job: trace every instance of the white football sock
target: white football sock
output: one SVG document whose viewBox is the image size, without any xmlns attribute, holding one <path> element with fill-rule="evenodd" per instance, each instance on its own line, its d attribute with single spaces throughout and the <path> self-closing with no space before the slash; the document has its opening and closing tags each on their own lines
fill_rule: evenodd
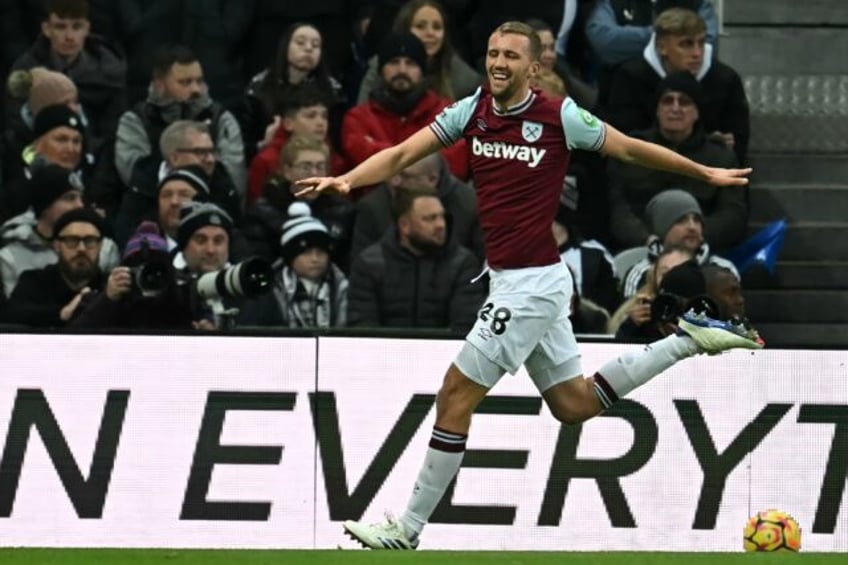
<svg viewBox="0 0 848 565">
<path fill-rule="evenodd" d="M 399 519 L 409 539 L 413 540 L 418 537 L 453 479 L 458 472 L 465 452 L 465 443 L 467 436 L 448 432 L 435 428 L 424 462 L 418 476 L 406 510 Z"/>
<path fill-rule="evenodd" d="M 686 336 L 672 335 L 647 345 L 640 351 L 626 353 L 607 363 L 599 369 L 595 384 L 595 390 L 604 408 L 609 408 L 614 402 L 650 380 L 677 362 L 698 353 L 699 349 L 693 340 Z"/>
</svg>

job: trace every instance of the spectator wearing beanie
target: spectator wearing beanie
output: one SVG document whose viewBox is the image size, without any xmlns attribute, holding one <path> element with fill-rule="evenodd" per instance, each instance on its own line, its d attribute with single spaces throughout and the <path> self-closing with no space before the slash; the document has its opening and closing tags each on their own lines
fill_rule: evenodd
<svg viewBox="0 0 848 565">
<path fill-rule="evenodd" d="M 180 254 L 175 257 L 174 263 L 179 269 L 182 265 L 188 274 L 195 276 L 222 269 L 229 264 L 229 248 L 234 226 L 232 218 L 222 209 L 215 204 L 202 202 L 189 202 L 182 207 L 181 214 L 176 240 Z"/>
<path fill-rule="evenodd" d="M 650 233 L 644 217 L 646 203 L 658 193 L 673 188 L 683 189 L 695 197 L 704 213 L 706 228 L 704 236 L 713 248 L 720 250 L 732 247 L 745 236 L 747 221 L 747 189 L 739 187 L 730 190 L 713 186 L 704 181 L 662 171 L 647 170 L 634 165 L 611 160 L 608 165 L 610 193 L 610 222 L 612 234 L 618 245 L 625 248 L 645 245 Z M 659 82 L 654 105 L 656 118 L 651 128 L 632 135 L 666 147 L 696 162 L 710 167 L 733 168 L 738 167 L 736 157 L 723 141 L 708 136 L 702 126 L 703 91 L 697 80 L 687 70 L 670 73 Z"/>
<path fill-rule="evenodd" d="M 12 70 L 22 70 L 41 67 L 66 75 L 78 88 L 80 101 L 86 112 L 89 122 L 87 126 L 91 135 L 90 148 L 94 154 L 99 154 L 104 141 L 111 138 L 117 128 L 118 119 L 126 107 L 126 64 L 120 50 L 101 36 L 90 33 L 89 0 L 48 0 L 44 3 L 45 17 L 41 24 L 40 32 L 31 47 L 14 62 Z"/>
<path fill-rule="evenodd" d="M 333 241 L 324 223 L 312 216 L 309 206 L 302 202 L 294 202 L 288 208 L 288 219 L 284 224 L 280 243 L 283 262 L 279 270 L 275 272 L 273 291 L 243 308 L 240 318 L 240 325 L 248 325 L 298 328 L 315 327 L 340 327 L 346 325 L 348 282 L 341 270 L 329 260 Z"/>
<path fill-rule="evenodd" d="M 188 295 L 177 283 L 174 271 L 170 264 L 168 244 L 153 221 L 143 221 L 127 242 L 121 265 L 112 269 L 106 280 L 104 290 L 93 297 L 80 314 L 71 322 L 70 326 L 83 329 L 184 330 L 199 327 L 200 322 L 195 320 Z M 162 274 L 161 283 L 143 288 L 138 284 L 140 268 Z"/>
<path fill-rule="evenodd" d="M 69 171 L 57 165 L 45 165 L 34 170 L 26 189 L 31 209 L 7 221 L 0 229 L 0 270 L 5 295 L 9 297 L 22 271 L 42 268 L 57 261 L 57 256 L 51 244 L 55 222 L 67 211 L 82 207 L 82 187 L 78 173 Z M 118 249 L 112 240 L 104 239 L 100 253 L 99 264 L 105 271 L 118 263 Z"/>
<path fill-rule="evenodd" d="M 6 219 L 24 211 L 28 203 L 26 193 L 27 179 L 34 169 L 49 163 L 59 165 L 70 170 L 79 170 L 83 161 L 84 127 L 78 114 L 64 105 L 52 105 L 44 107 L 35 118 L 33 129 L 34 140 L 18 156 L 13 169 L 4 171 L 11 179 L 0 194 L 0 208 Z"/>
<path fill-rule="evenodd" d="M 115 221 L 116 236 L 119 242 L 126 241 L 142 220 L 156 220 L 162 232 L 168 240 L 170 250 L 176 248 L 176 236 L 180 218 L 180 210 L 185 203 L 193 201 L 207 202 L 210 198 L 209 178 L 201 165 L 188 165 L 170 170 L 159 182 L 152 198 L 146 195 L 152 191 L 133 188 L 128 192 L 122 202 Z"/>
<path fill-rule="evenodd" d="M 451 101 L 442 97 L 428 87 L 423 74 L 426 67 L 426 52 L 420 40 L 410 32 L 399 34 L 392 34 L 387 37 L 379 52 L 380 79 L 372 92 L 369 100 L 351 108 L 344 117 L 341 138 L 343 150 L 352 166 L 356 166 L 380 150 L 400 143 L 423 127 L 428 126 Z M 441 151 L 454 175 L 462 180 L 468 179 L 468 167 L 465 140 L 459 142 Z M 357 190 L 357 196 L 365 195 Z"/>
<path fill-rule="evenodd" d="M 708 134 L 718 133 L 724 140 L 732 141 L 730 148 L 736 155 L 738 162 L 745 163 L 750 130 L 750 111 L 742 79 L 735 70 L 718 59 L 708 43 L 700 51 L 676 49 L 675 42 L 687 41 L 695 45 L 702 44 L 706 34 L 705 22 L 696 12 L 680 7 L 663 10 L 654 20 L 654 32 L 641 57 L 632 59 L 620 65 L 612 72 L 608 96 L 601 95 L 601 115 L 609 124 L 626 133 L 647 129 L 655 117 L 657 87 L 663 78 L 677 71 L 689 72 L 698 81 L 704 96 L 699 115 L 704 129 Z"/>
<path fill-rule="evenodd" d="M 40 67 L 12 72 L 7 80 L 6 121 L 5 132 L 4 179 L 9 179 L 21 174 L 21 156 L 25 147 L 31 144 L 35 138 L 33 133 L 35 117 L 43 108 L 53 105 L 64 105 L 80 115 L 84 124 L 86 120 L 79 103 L 77 87 L 66 75 Z"/>
<path fill-rule="evenodd" d="M 659 193 L 650 200 L 646 207 L 646 217 L 654 239 L 649 247 L 648 257 L 636 263 L 627 273 L 624 278 L 623 293 L 625 298 L 632 297 L 643 283 L 652 263 L 665 247 L 677 246 L 682 247 L 694 254 L 695 259 L 699 265 L 715 264 L 730 270 L 738 277 L 738 272 L 731 262 L 713 253 L 704 238 L 704 216 L 696 199 L 688 192 L 677 188 Z"/>
<path fill-rule="evenodd" d="M 90 292 L 100 290 L 104 279 L 98 263 L 99 255 L 103 242 L 103 220 L 94 210 L 87 208 L 75 208 L 61 215 L 54 225 L 53 249 L 57 254 L 58 262 L 44 267 L 23 272 L 9 300 L 5 315 L 5 322 L 22 324 L 34 327 L 64 327 L 77 312 L 84 297 Z"/>
</svg>

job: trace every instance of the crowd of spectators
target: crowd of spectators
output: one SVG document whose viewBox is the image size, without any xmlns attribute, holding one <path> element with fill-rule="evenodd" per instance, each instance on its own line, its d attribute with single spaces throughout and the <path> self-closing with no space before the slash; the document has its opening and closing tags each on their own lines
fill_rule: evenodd
<svg viewBox="0 0 848 565">
<path fill-rule="evenodd" d="M 526 0 L 522 2 L 459 0 L 236 0 L 0 0 L 4 14 L 0 50 L 5 89 L 0 146 L 0 323 L 32 327 L 215 329 L 222 324 L 279 328 L 336 327 L 439 328 L 460 331 L 472 325 L 485 297 L 484 248 L 464 141 L 412 165 L 386 183 L 357 192 L 354 200 L 326 194 L 298 201 L 292 184 L 303 178 L 343 172 L 428 125 L 443 108 L 485 86 L 486 41 L 492 29 L 506 20 L 524 20 L 538 32 L 544 50 L 534 87 L 553 97 L 569 96 L 613 126 L 711 166 L 732 167 L 745 163 L 749 130 L 748 104 L 739 74 L 718 59 L 717 19 L 711 0 Z M 574 279 L 573 321 L 577 331 L 644 340 L 669 331 L 650 308 L 656 296 L 712 296 L 726 315 L 744 315 L 738 272 L 720 255 L 745 237 L 748 208 L 746 189 L 718 189 L 692 180 L 575 152 L 551 232 Z M 203 276 L 235 269 L 258 256 L 268 268 L 268 283 L 256 297 L 233 287 L 213 299 L 199 290 Z M 616 272 L 614 254 L 643 246 L 646 256 L 626 272 Z"/>
</svg>

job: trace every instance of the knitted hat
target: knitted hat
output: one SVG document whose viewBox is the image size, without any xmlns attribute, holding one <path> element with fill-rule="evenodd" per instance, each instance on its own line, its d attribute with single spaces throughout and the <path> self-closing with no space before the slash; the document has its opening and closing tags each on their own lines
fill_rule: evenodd
<svg viewBox="0 0 848 565">
<path fill-rule="evenodd" d="M 378 53 L 378 68 L 381 69 L 388 62 L 394 58 L 404 56 L 417 63 L 423 72 L 427 69 L 427 58 L 426 51 L 421 40 L 410 32 L 406 32 L 401 34 L 393 33 L 386 37 L 382 44 Z"/>
<path fill-rule="evenodd" d="M 103 232 L 103 219 L 97 212 L 90 208 L 83 207 L 71 210 L 65 213 L 54 223 L 53 230 L 54 237 L 58 236 L 65 227 L 72 223 L 81 222 L 93 225 L 102 236 Z"/>
<path fill-rule="evenodd" d="M 289 264 L 300 254 L 310 248 L 317 247 L 329 252 L 332 247 L 332 239 L 326 227 L 322 222 L 311 215 L 311 211 L 308 205 L 302 202 L 293 202 L 288 209 L 289 218 L 283 225 L 283 233 L 281 238 L 282 254 L 283 259 Z"/>
<path fill-rule="evenodd" d="M 195 232 L 199 229 L 206 226 L 218 226 L 224 229 L 230 236 L 234 225 L 232 218 L 222 209 L 213 203 L 188 202 L 180 209 L 180 220 L 177 235 L 177 243 L 180 250 L 184 249 Z"/>
<path fill-rule="evenodd" d="M 126 245 L 123 255 L 123 261 L 125 264 L 129 260 L 134 260 L 136 255 L 138 255 L 146 249 L 153 252 L 168 254 L 168 246 L 167 242 L 161 234 L 158 227 L 155 222 L 149 221 L 143 221 L 130 238 Z"/>
<path fill-rule="evenodd" d="M 655 195 L 648 203 L 645 210 L 646 219 L 653 234 L 663 238 L 675 223 L 689 213 L 695 213 L 703 220 L 703 213 L 696 199 L 688 192 L 678 189 L 670 189 Z"/>
<path fill-rule="evenodd" d="M 204 169 L 198 165 L 186 165 L 170 170 L 161 180 L 158 185 L 157 194 L 166 183 L 175 180 L 179 180 L 187 183 L 195 189 L 196 193 L 194 200 L 201 201 L 206 201 L 209 199 L 211 192 L 209 185 L 209 178 Z"/>
<path fill-rule="evenodd" d="M 70 99 L 76 100 L 78 96 L 78 90 L 74 82 L 67 76 L 62 73 L 48 70 L 42 67 L 37 67 L 30 70 L 32 82 L 28 98 L 28 103 L 33 115 L 37 115 L 43 108 L 55 104 L 64 104 Z"/>
<path fill-rule="evenodd" d="M 7 88 L 12 97 L 27 102 L 33 115 L 38 114 L 44 107 L 55 104 L 65 104 L 71 99 L 76 100 L 78 96 L 78 89 L 71 79 L 61 73 L 49 70 L 43 67 L 36 67 L 29 69 L 24 69 L 11 72 L 7 81 Z"/>
<path fill-rule="evenodd" d="M 703 103 L 703 95 L 701 85 L 693 75 L 687 71 L 683 70 L 670 73 L 659 82 L 657 92 L 657 102 L 665 92 L 679 92 L 688 96 L 695 104 L 700 109 Z"/>
<path fill-rule="evenodd" d="M 67 127 L 77 130 L 81 135 L 85 136 L 85 129 L 80 116 L 75 112 L 66 106 L 59 104 L 53 104 L 45 107 L 38 112 L 35 116 L 33 128 L 33 133 L 35 138 L 39 138 L 46 133 L 58 127 Z"/>
<path fill-rule="evenodd" d="M 37 218 L 58 199 L 67 192 L 75 190 L 81 192 L 83 188 L 79 173 L 70 171 L 58 165 L 52 164 L 47 164 L 33 168 L 31 177 L 28 182 L 28 192 L 31 206 L 35 216 Z"/>
</svg>

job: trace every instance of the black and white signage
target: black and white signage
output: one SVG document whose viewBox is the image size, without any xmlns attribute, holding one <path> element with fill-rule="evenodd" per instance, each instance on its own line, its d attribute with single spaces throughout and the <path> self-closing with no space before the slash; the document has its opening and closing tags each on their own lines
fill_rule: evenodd
<svg viewBox="0 0 848 565">
<path fill-rule="evenodd" d="M 286 338 L 51 336 L 0 335 L 0 545 L 87 547 L 331 548 L 346 544 L 339 523 L 346 519 L 380 520 L 384 511 L 402 512 L 425 451 L 435 416 L 434 399 L 445 370 L 458 350 L 459 342 L 338 338 Z M 525 374 L 504 377 L 475 415 L 463 467 L 425 532 L 422 549 L 663 550 L 740 551 L 742 528 L 748 515 L 772 507 L 790 512 L 801 522 L 805 551 L 848 551 L 848 391 L 845 352 L 767 351 L 694 358 L 680 363 L 599 417 L 581 426 L 562 426 L 554 420 Z M 583 366 L 587 375 L 626 348 L 620 345 L 584 344 Z"/>
</svg>

